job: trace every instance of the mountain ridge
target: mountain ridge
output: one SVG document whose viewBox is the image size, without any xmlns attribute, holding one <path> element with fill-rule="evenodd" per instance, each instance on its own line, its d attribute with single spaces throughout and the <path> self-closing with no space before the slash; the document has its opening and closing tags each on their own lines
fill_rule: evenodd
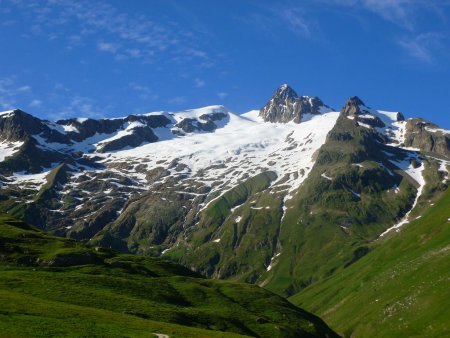
<svg viewBox="0 0 450 338">
<path fill-rule="evenodd" d="M 450 143 L 449 132 L 422 120 L 404 119 L 402 113 L 377 110 L 368 107 L 357 97 L 350 98 L 338 113 L 309 97 L 299 96 L 289 86 L 281 86 L 262 109 L 238 115 L 219 105 L 175 113 L 159 112 L 108 120 L 68 119 L 54 123 L 42 120 L 27 134 L 16 132 L 27 128 L 12 124 L 11 111 L 0 114 L 1 146 L 4 157 L 0 164 L 0 209 L 56 234 L 94 242 L 123 251 L 168 257 L 206 275 L 259 284 L 283 295 L 289 295 L 351 264 L 367 253 L 369 243 L 388 230 L 399 230 L 417 210 L 423 209 L 435 192 L 447 189 Z M 333 257 L 315 262 L 308 258 L 330 241 L 334 244 L 320 255 Z M 23 139 L 7 137 L 3 135 L 22 135 Z M 52 142 L 61 138 L 71 143 Z"/>
</svg>

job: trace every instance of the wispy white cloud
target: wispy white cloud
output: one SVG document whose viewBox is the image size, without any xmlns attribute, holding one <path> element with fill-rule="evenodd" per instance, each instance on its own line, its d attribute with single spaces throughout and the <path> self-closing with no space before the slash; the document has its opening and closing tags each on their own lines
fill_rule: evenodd
<svg viewBox="0 0 450 338">
<path fill-rule="evenodd" d="M 68 103 L 59 109 L 55 109 L 47 114 L 50 118 L 55 120 L 73 117 L 78 117 L 99 118 L 104 117 L 106 113 L 106 108 L 102 107 L 103 108 L 98 107 L 95 101 L 91 98 L 86 97 L 77 95 L 70 97 L 72 98 L 67 97 Z"/>
<path fill-rule="evenodd" d="M 298 35 L 302 37 L 310 38 L 311 36 L 310 24 L 306 21 L 304 10 L 300 8 L 293 8 L 291 9 L 285 9 L 280 12 L 280 15 L 283 21 L 288 27 L 291 31 Z"/>
<path fill-rule="evenodd" d="M 17 91 L 20 92 L 29 92 L 31 90 L 31 86 L 27 85 L 23 85 L 25 86 L 21 86 L 17 88 Z"/>
<path fill-rule="evenodd" d="M 322 33 L 317 15 L 317 11 L 330 11 L 336 15 L 349 15 L 363 22 L 369 13 L 378 17 L 382 20 L 397 26 L 397 33 L 386 37 L 392 44 L 400 47 L 415 59 L 424 63 L 433 63 L 439 47 L 444 48 L 443 35 L 448 35 L 448 16 L 442 15 L 450 9 L 450 0 L 445 0 L 437 2 L 426 0 L 306 0 L 301 3 L 285 2 L 269 5 L 260 5 L 255 7 L 255 11 L 246 17 L 240 17 L 240 21 L 248 24 L 271 35 L 275 38 L 279 37 L 281 29 L 289 30 L 301 38 L 319 40 L 328 40 Z M 433 17 L 446 27 L 447 33 L 431 33 L 421 30 L 420 17 L 425 13 Z M 400 34 L 401 38 L 397 38 Z"/>
<path fill-rule="evenodd" d="M 443 49 L 448 49 L 448 42 L 444 43 L 444 36 L 448 36 L 448 15 L 442 14 L 450 9 L 450 1 L 446 0 L 439 1 L 419 0 L 320 0 L 321 2 L 335 5 L 339 8 L 351 8 L 359 13 L 363 10 L 371 12 L 378 16 L 384 20 L 398 26 L 398 34 L 402 37 L 397 39 L 396 35 L 387 38 L 400 47 L 412 58 L 422 63 L 431 64 L 436 61 L 436 54 Z M 436 22 L 440 23 L 442 32 L 430 32 L 424 29 L 419 18 L 425 13 L 435 18 Z"/>
<path fill-rule="evenodd" d="M 140 50 L 136 48 L 128 48 L 130 49 L 125 49 L 125 53 L 132 58 L 141 58 L 142 56 L 142 54 Z"/>
<path fill-rule="evenodd" d="M 407 37 L 402 38 L 397 41 L 398 45 L 404 49 L 408 54 L 411 57 L 421 62 L 431 64 L 434 60 L 433 54 L 435 49 L 440 48 L 442 39 L 442 35 L 437 33 L 424 33 L 416 36 L 405 38 Z"/>
<path fill-rule="evenodd" d="M 67 48 L 69 49 L 73 49 L 85 45 L 81 36 L 76 34 L 72 34 L 74 35 L 69 35 L 67 38 Z"/>
<path fill-rule="evenodd" d="M 119 45 L 115 43 L 107 42 L 101 42 L 97 43 L 97 49 L 100 51 L 105 52 L 116 53 L 119 48 Z"/>
<path fill-rule="evenodd" d="M 206 82 L 203 80 L 199 78 L 196 78 L 194 79 L 195 87 L 200 88 L 204 86 L 205 86 Z"/>
<path fill-rule="evenodd" d="M 156 100 L 159 98 L 159 95 L 153 92 L 153 90 L 147 86 L 141 85 L 135 82 L 130 82 L 129 84 L 129 88 L 138 93 L 139 97 L 140 98 L 145 100 L 149 99 Z"/>
<path fill-rule="evenodd" d="M 218 95 L 217 96 L 221 99 L 225 99 L 228 95 L 228 93 L 224 92 L 220 92 L 216 94 Z"/>
<path fill-rule="evenodd" d="M 99 0 L 88 1 L 84 0 L 75 1 L 69 0 L 7 0 L 12 5 L 26 17 L 32 33 L 40 35 L 52 40 L 58 39 L 66 41 L 68 49 L 72 49 L 82 45 L 86 45 L 102 36 L 101 40 L 96 41 L 95 48 L 102 52 L 109 52 L 115 55 L 116 60 L 135 59 L 146 63 L 175 58 L 180 62 L 189 61 L 195 58 L 202 62 L 207 59 L 212 62 L 205 50 L 200 47 L 198 34 L 194 34 L 182 26 L 173 21 L 163 21 L 155 15 L 125 13 L 120 11 L 110 3 Z M 74 30 L 78 34 L 73 34 Z"/>
<path fill-rule="evenodd" d="M 167 102 L 170 104 L 180 105 L 185 103 L 186 102 L 186 98 L 182 96 L 176 96 L 178 97 L 174 97 L 168 100 Z"/>
<path fill-rule="evenodd" d="M 244 17 L 245 16 L 238 17 L 239 21 L 251 26 L 257 30 L 261 30 L 270 35 L 277 37 L 278 35 L 276 31 L 287 28 L 296 35 L 302 38 L 313 38 L 315 37 L 311 29 L 316 25 L 311 22 L 311 18 L 307 14 L 304 7 L 290 7 L 285 4 L 277 4 L 276 5 L 266 6 L 258 6 L 254 12 Z"/>
<path fill-rule="evenodd" d="M 12 88 L 14 84 L 14 81 L 12 77 L 5 77 L 7 78 L 0 79 L 0 105 L 1 109 L 9 109 L 14 108 L 15 101 L 14 96 L 12 92 Z"/>
<path fill-rule="evenodd" d="M 53 87 L 54 90 L 57 91 L 68 92 L 71 90 L 68 87 L 61 83 L 56 83 Z"/>
<path fill-rule="evenodd" d="M 435 14 L 439 14 L 443 8 L 449 6 L 450 2 L 446 0 L 437 1 L 423 0 L 315 0 L 314 3 L 333 5 L 339 8 L 351 9 L 355 11 L 362 10 L 369 11 L 377 15 L 383 19 L 410 31 L 414 30 L 416 25 L 417 15 L 424 11 L 434 12 Z"/>
<path fill-rule="evenodd" d="M 384 19 L 393 23 L 398 24 L 404 27 L 404 28 L 413 29 L 414 23 L 414 14 L 417 9 L 417 5 L 423 5 L 424 2 L 420 0 L 360 0 L 359 2 L 367 9 L 380 16 Z"/>
<path fill-rule="evenodd" d="M 38 107 L 42 105 L 42 101 L 37 99 L 33 99 L 28 105 L 30 107 Z"/>
<path fill-rule="evenodd" d="M 18 83 L 17 76 L 13 75 L 1 78 L 0 79 L 0 109 L 8 109 L 17 108 L 17 103 L 22 101 L 25 99 L 29 100 L 29 96 L 31 95 L 31 86 L 27 85 L 22 85 Z"/>
</svg>

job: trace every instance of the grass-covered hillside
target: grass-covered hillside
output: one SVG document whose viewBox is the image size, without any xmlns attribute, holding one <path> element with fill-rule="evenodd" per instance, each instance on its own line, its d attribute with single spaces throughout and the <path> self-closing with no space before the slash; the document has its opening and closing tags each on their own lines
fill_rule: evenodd
<svg viewBox="0 0 450 338">
<path fill-rule="evenodd" d="M 284 299 L 264 289 L 251 285 L 204 279 L 183 267 L 160 259 L 121 254 L 98 247 L 90 247 L 75 241 L 52 236 L 2 214 L 0 220 L 0 336 L 4 337 L 45 336 L 96 337 L 152 337 L 156 333 L 173 337 L 332 337 L 337 336 L 319 318 L 296 307 Z"/>
<path fill-rule="evenodd" d="M 396 148 L 381 145 L 378 134 L 370 129 L 359 126 L 342 114 L 333 129 L 328 135 L 326 143 L 318 151 L 316 161 L 311 172 L 293 198 L 286 202 L 286 211 L 280 226 L 278 251 L 272 263 L 272 269 L 265 275 L 263 285 L 268 289 L 284 296 L 291 296 L 304 288 L 339 272 L 359 259 L 369 251 L 369 244 L 385 230 L 401 219 L 412 206 L 416 195 L 415 182 L 399 168 L 391 163 L 388 152 L 397 158 L 407 158 L 407 153 Z"/>
<path fill-rule="evenodd" d="M 291 298 L 295 304 L 306 307 L 319 315 L 340 333 L 347 337 L 450 337 L 450 189 L 448 189 L 437 202 L 431 204 L 422 216 L 404 227 L 401 232 L 390 234 L 389 238 L 377 240 L 373 244 L 373 250 L 355 263 L 326 280 L 310 286 Z"/>
</svg>

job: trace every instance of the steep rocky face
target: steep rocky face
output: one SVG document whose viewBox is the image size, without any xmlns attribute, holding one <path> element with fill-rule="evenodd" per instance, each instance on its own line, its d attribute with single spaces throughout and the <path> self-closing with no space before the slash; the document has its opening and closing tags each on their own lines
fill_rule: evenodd
<svg viewBox="0 0 450 338">
<path fill-rule="evenodd" d="M 175 126 L 173 132 L 179 134 L 177 135 L 182 135 L 186 133 L 192 133 L 196 131 L 212 132 L 217 129 L 217 122 L 226 120 L 228 114 L 218 111 L 220 112 L 215 112 L 211 114 L 205 114 L 201 115 L 197 118 L 184 118 L 179 121 Z"/>
<path fill-rule="evenodd" d="M 114 151 L 128 147 L 136 147 L 144 143 L 149 143 L 156 142 L 158 139 L 151 128 L 144 126 L 140 126 L 132 129 L 130 133 L 119 138 L 114 140 L 102 143 L 101 147 L 98 151 L 102 153 Z"/>
<path fill-rule="evenodd" d="M 286 123 L 292 121 L 296 123 L 300 123 L 306 114 L 318 114 L 332 110 L 327 106 L 317 97 L 299 96 L 297 94 L 291 87 L 285 84 L 278 88 L 272 97 L 263 108 L 260 109 L 259 115 L 265 122 L 271 122 Z"/>
<path fill-rule="evenodd" d="M 23 141 L 31 135 L 38 135 L 52 142 L 56 142 L 66 144 L 70 144 L 70 139 L 53 128 L 51 128 L 51 123 L 39 119 L 21 110 L 17 109 L 1 114 L 0 117 L 0 140 L 19 141 Z"/>
<path fill-rule="evenodd" d="M 142 115 L 132 115 L 117 119 L 76 119 L 62 120 L 57 123 L 42 120 L 20 111 L 9 111 L 0 114 L 4 126 L 0 139 L 0 186 L 9 188 L 0 190 L 0 204 L 4 201 L 3 208 L 40 227 L 44 227 L 59 234 L 69 234 L 74 237 L 84 239 L 91 238 L 109 223 L 117 219 L 126 202 L 148 189 L 150 185 L 161 184 L 170 174 L 173 181 L 176 172 L 182 177 L 190 169 L 184 164 L 179 162 L 176 153 L 167 152 L 168 161 L 157 159 L 158 165 L 153 167 L 146 155 L 138 153 L 134 160 L 120 155 L 117 160 L 107 161 L 109 157 L 116 153 L 129 150 L 162 140 L 175 140 L 179 137 L 184 137 L 185 133 L 179 133 L 178 123 L 182 124 L 187 121 L 196 125 L 191 134 L 213 131 L 229 122 L 229 111 L 219 105 L 196 110 L 186 111 L 179 114 L 159 112 Z M 60 163 L 64 163 L 64 171 L 68 181 L 59 181 L 55 184 L 51 183 Z M 51 132 L 62 137 L 65 143 L 60 143 L 57 138 L 51 136 Z M 177 190 L 185 190 L 185 187 L 177 187 Z M 18 198 L 23 202 L 16 204 Z M 159 149 L 152 145 L 150 149 Z"/>
<path fill-rule="evenodd" d="M 80 142 L 97 134 L 111 134 L 124 129 L 124 126 L 132 123 L 153 128 L 165 127 L 171 124 L 171 120 L 167 117 L 163 115 L 153 115 L 149 116 L 143 115 L 130 115 L 126 117 L 114 119 L 102 119 L 98 120 L 90 119 L 70 119 L 60 120 L 55 123 L 62 126 L 67 130 L 67 135 L 75 142 Z"/>
<path fill-rule="evenodd" d="M 373 127 L 383 128 L 385 125 L 380 118 L 372 114 L 371 113 L 371 109 L 365 105 L 363 101 L 355 96 L 348 99 L 341 111 L 347 118 L 355 121 L 355 123 L 364 124 Z M 397 121 L 402 118 L 401 113 L 398 117 Z"/>
<path fill-rule="evenodd" d="M 85 155 L 92 152 L 107 153 L 129 148 L 134 148 L 146 143 L 152 143 L 160 140 L 154 132 L 159 130 L 166 138 L 168 133 L 175 134 L 182 136 L 188 133 L 199 132 L 211 132 L 217 129 L 219 124 L 223 124 L 228 116 L 225 108 L 217 106 L 210 112 L 190 117 L 184 113 L 180 118 L 174 118 L 170 113 L 152 113 L 144 115 L 130 115 L 122 118 L 108 119 L 98 119 L 78 118 L 62 120 L 54 122 L 39 119 L 18 109 L 0 113 L 0 146 L 3 150 L 0 154 L 0 174 L 8 176 L 15 172 L 38 173 L 45 168 L 53 168 L 55 163 L 67 162 L 76 165 L 94 165 Z"/>
<path fill-rule="evenodd" d="M 433 124 L 420 119 L 409 119 L 405 124 L 404 143 L 406 147 L 417 148 L 424 152 L 443 156 L 448 159 L 450 159 L 450 131 L 444 130 Z"/>
</svg>

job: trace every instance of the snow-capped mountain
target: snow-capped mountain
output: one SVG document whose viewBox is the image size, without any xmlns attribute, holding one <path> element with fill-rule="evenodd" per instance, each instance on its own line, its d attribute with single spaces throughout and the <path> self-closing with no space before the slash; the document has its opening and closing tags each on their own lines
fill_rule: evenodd
<svg viewBox="0 0 450 338">
<path fill-rule="evenodd" d="M 298 96 L 292 88 L 283 84 L 262 109 L 239 115 L 222 106 L 213 106 L 177 112 L 156 112 L 113 119 L 71 119 L 52 122 L 38 119 L 18 109 L 0 113 L 0 208 L 33 224 L 61 235 L 94 242 L 125 251 L 167 256 L 195 270 L 222 278 L 231 278 L 262 284 L 280 293 L 289 294 L 364 255 L 368 243 L 400 229 L 439 191 L 447 189 L 450 160 L 450 132 L 420 119 L 405 119 L 400 112 L 387 112 L 369 108 L 357 97 L 350 98 L 339 113 L 315 97 Z M 300 263 L 304 273 L 298 274 Z"/>
<path fill-rule="evenodd" d="M 272 97 L 260 111 L 259 115 L 265 122 L 271 122 L 286 123 L 292 121 L 299 124 L 305 116 L 313 114 L 320 114 L 333 111 L 330 107 L 324 104 L 318 97 L 302 96 L 298 96 L 296 92 L 291 87 L 286 84 L 281 85 Z"/>
</svg>

